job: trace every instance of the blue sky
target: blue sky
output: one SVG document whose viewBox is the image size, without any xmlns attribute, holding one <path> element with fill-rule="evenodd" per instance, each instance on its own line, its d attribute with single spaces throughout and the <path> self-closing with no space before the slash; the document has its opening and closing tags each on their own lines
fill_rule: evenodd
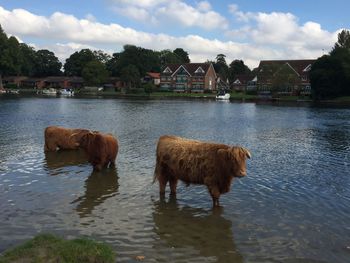
<svg viewBox="0 0 350 263">
<path fill-rule="evenodd" d="M 22 41 L 32 45 L 37 49 L 46 48 L 53 51 L 63 62 L 70 54 L 83 48 L 100 49 L 108 53 L 119 52 L 126 43 L 156 50 L 183 48 L 190 54 L 191 61 L 198 62 L 215 59 L 217 53 L 225 54 L 228 64 L 234 59 L 243 59 L 252 69 L 263 59 L 304 59 L 316 58 L 331 49 L 337 39 L 337 35 L 341 29 L 350 29 L 350 20 L 347 13 L 350 9 L 350 2 L 343 0 L 324 1 L 304 0 L 283 0 L 196 1 L 174 0 L 170 1 L 160 0 L 94 0 L 90 1 L 72 0 L 52 1 L 30 0 L 0 0 L 0 23 L 7 34 L 16 36 Z"/>
</svg>

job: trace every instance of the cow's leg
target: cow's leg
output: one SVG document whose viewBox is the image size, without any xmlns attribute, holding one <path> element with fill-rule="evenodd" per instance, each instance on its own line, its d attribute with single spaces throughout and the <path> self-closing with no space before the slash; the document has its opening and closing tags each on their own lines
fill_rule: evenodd
<svg viewBox="0 0 350 263">
<path fill-rule="evenodd" d="M 160 174 L 158 178 L 159 184 L 159 189 L 160 195 L 165 195 L 165 189 L 168 182 L 168 180 L 167 176 L 166 176 L 162 174 L 161 175 Z"/>
<path fill-rule="evenodd" d="M 170 186 L 171 191 L 170 194 L 175 196 L 176 195 L 176 191 L 178 179 L 176 178 L 172 178 L 169 180 Z"/>
<path fill-rule="evenodd" d="M 213 201 L 213 207 L 217 207 L 220 206 L 219 200 L 220 194 L 219 189 L 218 191 L 217 187 L 210 187 L 212 188 L 208 188 L 208 189 Z"/>
<path fill-rule="evenodd" d="M 45 143 L 44 150 L 45 152 L 50 151 L 56 151 L 57 149 L 57 144 L 55 143 Z"/>
</svg>

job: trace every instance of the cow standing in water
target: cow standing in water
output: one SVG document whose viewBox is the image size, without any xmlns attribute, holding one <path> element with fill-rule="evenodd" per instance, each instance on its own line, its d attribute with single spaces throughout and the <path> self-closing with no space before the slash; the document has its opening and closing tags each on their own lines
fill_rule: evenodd
<svg viewBox="0 0 350 263">
<path fill-rule="evenodd" d="M 79 141 L 81 140 L 82 136 L 90 132 L 90 130 L 84 129 L 73 129 L 56 126 L 50 126 L 45 129 L 44 134 L 45 140 L 44 151 L 46 152 L 60 150 L 75 150 L 79 148 Z"/>
<path fill-rule="evenodd" d="M 116 138 L 111 134 L 103 134 L 99 132 L 90 132 L 81 137 L 80 141 L 79 146 L 84 149 L 88 157 L 88 161 L 93 165 L 94 170 L 98 171 L 111 165 L 114 166 L 115 162 L 118 152 L 118 142 Z"/>
<path fill-rule="evenodd" d="M 171 194 L 175 195 L 178 179 L 188 184 L 202 184 L 206 185 L 213 201 L 213 206 L 219 206 L 219 199 L 220 195 L 229 191 L 234 177 L 242 177 L 246 176 L 246 159 L 251 157 L 250 151 L 242 147 L 230 146 L 223 144 L 212 143 L 186 139 L 174 136 L 167 135 L 159 137 L 156 153 L 156 165 L 154 175 L 154 182 L 158 179 L 160 194 L 164 195 L 168 181 L 170 185 Z"/>
</svg>

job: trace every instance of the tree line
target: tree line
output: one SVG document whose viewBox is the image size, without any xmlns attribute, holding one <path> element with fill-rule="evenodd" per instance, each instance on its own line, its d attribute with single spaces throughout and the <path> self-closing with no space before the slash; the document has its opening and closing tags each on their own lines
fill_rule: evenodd
<svg viewBox="0 0 350 263">
<path fill-rule="evenodd" d="M 167 50 L 156 51 L 132 45 L 125 45 L 122 51 L 114 53 L 110 55 L 100 50 L 83 49 L 72 54 L 66 60 L 63 66 L 53 52 L 45 49 L 36 50 L 32 47 L 24 43 L 19 43 L 17 39 L 13 36 L 8 37 L 0 25 L 0 75 L 5 76 L 16 76 L 23 75 L 31 77 L 62 76 L 74 76 L 83 77 L 84 81 L 89 85 L 100 85 L 107 81 L 107 77 L 118 77 L 133 87 L 137 87 L 140 83 L 140 78 L 148 72 L 160 72 L 168 64 L 175 64 L 190 63 L 189 54 L 181 48 L 177 48 L 173 50 L 165 49 Z M 225 54 L 218 54 L 214 61 L 206 61 L 213 64 L 215 69 L 223 80 L 232 81 L 236 75 L 241 74 L 249 73 L 250 69 L 246 66 L 242 60 L 233 60 L 228 66 Z"/>
<path fill-rule="evenodd" d="M 317 59 L 315 63 L 314 63 L 310 72 L 310 78 L 312 90 L 312 96 L 314 100 L 330 99 L 342 96 L 350 96 L 350 32 L 347 30 L 342 30 L 338 35 L 338 40 L 328 55 L 324 55 Z"/>
</svg>

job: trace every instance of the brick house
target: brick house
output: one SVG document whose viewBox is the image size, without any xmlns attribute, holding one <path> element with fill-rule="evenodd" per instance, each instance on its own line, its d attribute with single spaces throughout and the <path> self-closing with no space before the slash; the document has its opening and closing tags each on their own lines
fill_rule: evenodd
<svg viewBox="0 0 350 263">
<path fill-rule="evenodd" d="M 312 64 L 317 60 L 269 60 L 261 61 L 256 71 L 256 87 L 258 92 L 268 92 L 277 91 L 278 94 L 283 95 L 311 95 L 311 88 L 309 74 Z"/>
<path fill-rule="evenodd" d="M 184 64 L 170 64 L 166 66 L 164 70 L 160 74 L 160 90 L 166 91 L 183 92 L 210 92 L 216 90 L 216 82 L 217 76 L 212 63 L 186 63 Z"/>
</svg>

